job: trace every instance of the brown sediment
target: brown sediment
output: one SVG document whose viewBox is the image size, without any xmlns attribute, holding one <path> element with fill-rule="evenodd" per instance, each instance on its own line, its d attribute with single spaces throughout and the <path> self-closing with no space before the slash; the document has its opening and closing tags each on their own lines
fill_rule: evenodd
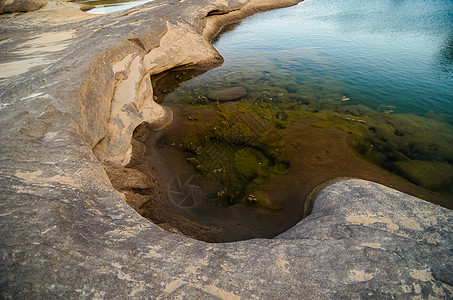
<svg viewBox="0 0 453 300">
<path fill-rule="evenodd" d="M 188 236 L 199 240 L 203 240 L 213 242 L 221 242 L 222 229 L 217 227 L 204 225 L 177 214 L 173 213 L 169 209 L 169 204 L 166 193 L 163 187 L 160 179 L 155 173 L 148 161 L 144 161 L 140 164 L 136 165 L 132 168 L 127 168 L 119 166 L 104 165 L 104 168 L 114 188 L 120 192 L 126 203 L 137 211 L 140 215 L 164 229 L 176 233 Z"/>
</svg>

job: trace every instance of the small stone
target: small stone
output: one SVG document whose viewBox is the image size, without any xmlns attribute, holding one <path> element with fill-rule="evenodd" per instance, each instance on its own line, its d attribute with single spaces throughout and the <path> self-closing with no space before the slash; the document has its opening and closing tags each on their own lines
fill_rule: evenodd
<svg viewBox="0 0 453 300">
<path fill-rule="evenodd" d="M 221 90 L 214 91 L 209 93 L 207 97 L 212 101 L 214 101 L 225 102 L 238 100 L 247 96 L 247 91 L 241 86 L 237 86 L 235 87 L 229 88 Z"/>
</svg>

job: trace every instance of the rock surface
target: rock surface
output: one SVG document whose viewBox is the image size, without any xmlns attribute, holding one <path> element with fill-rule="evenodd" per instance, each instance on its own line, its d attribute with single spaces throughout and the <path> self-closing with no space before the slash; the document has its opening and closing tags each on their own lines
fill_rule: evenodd
<svg viewBox="0 0 453 300">
<path fill-rule="evenodd" d="M 214 91 L 209 93 L 207 96 L 210 100 L 214 101 L 225 102 L 238 100 L 247 96 L 247 91 L 241 86 L 236 86 L 238 87 L 233 87 L 226 89 Z"/>
<path fill-rule="evenodd" d="M 47 0 L 0 0 L 0 14 L 6 13 L 23 12 L 28 12 L 38 10 L 42 8 L 47 4 Z"/>
<path fill-rule="evenodd" d="M 259 239 L 223 244 L 208 244 L 165 231 L 141 217 L 123 199 L 123 195 L 112 187 L 105 170 L 121 173 L 121 166 L 131 161 L 132 153 L 139 152 L 141 136 L 133 128 L 145 122 L 151 131 L 165 125 L 171 115 L 168 110 L 153 101 L 153 91 L 149 76 L 169 69 L 218 64 L 222 58 L 207 42 L 219 29 L 218 25 L 261 9 L 294 4 L 298 1 L 242 0 L 200 0 L 170 1 L 156 0 L 143 6 L 102 16 L 86 16 L 67 5 L 54 11 L 46 9 L 14 17 L 3 17 L 0 27 L 0 283 L 0 299 L 113 299 L 194 298 L 247 299 L 408 298 L 412 296 L 446 298 L 453 298 L 453 215 L 451 211 L 374 183 L 360 180 L 345 180 L 327 187 L 316 199 L 312 214 L 287 232 L 271 240 Z M 150 190 L 159 189 L 155 183 L 138 174 L 140 188 Z M 121 188 L 131 188 L 132 181 L 127 180 Z M 185 49 L 186 45 L 196 45 L 191 49 Z"/>
</svg>

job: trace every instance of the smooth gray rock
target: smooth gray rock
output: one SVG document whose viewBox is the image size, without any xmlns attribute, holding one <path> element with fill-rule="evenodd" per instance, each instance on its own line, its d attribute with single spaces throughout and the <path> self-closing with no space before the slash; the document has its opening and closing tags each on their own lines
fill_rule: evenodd
<svg viewBox="0 0 453 300">
<path fill-rule="evenodd" d="M 144 219 L 125 203 L 121 194 L 114 190 L 93 148 L 103 139 L 114 137 L 107 134 L 114 124 L 109 123 L 116 84 L 129 77 L 126 71 L 115 73 L 112 67 L 130 54 L 145 55 L 158 47 L 171 26 L 209 35 L 217 30 L 211 26 L 208 34 L 203 29 L 210 12 L 225 12 L 214 16 L 217 21 L 230 13 L 240 16 L 239 12 L 253 2 L 269 5 L 278 1 L 201 0 L 171 1 L 156 0 L 141 7 L 81 21 L 68 21 L 58 24 L 35 18 L 34 12 L 10 19 L 2 19 L 0 26 L 0 128 L 0 299 L 151 299 L 158 298 L 181 299 L 333 299 L 370 298 L 389 299 L 419 297 L 453 298 L 453 215 L 451 211 L 374 183 L 361 180 L 345 180 L 329 186 L 317 197 L 312 214 L 290 230 L 273 239 L 260 239 L 224 244 L 209 244 L 167 232 Z M 38 41 L 44 32 L 47 38 L 58 37 L 60 42 L 48 54 L 34 53 L 41 63 L 20 73 L 10 65 L 25 58 L 19 50 Z M 140 110 L 131 105 L 124 111 L 139 119 Z M 179 57 L 170 65 L 178 65 L 184 57 L 175 56 L 163 62 Z"/>
<path fill-rule="evenodd" d="M 222 299 L 257 298 L 269 299 L 308 298 L 377 298 L 384 299 L 434 296 L 443 299 L 451 298 L 452 275 L 453 266 L 451 246 L 453 242 L 451 211 L 379 185 L 361 180 L 348 180 L 337 183 L 324 190 L 316 200 L 313 214 L 302 221 L 294 228 L 272 240 L 259 239 L 225 244 L 208 244 L 165 232 L 140 217 L 112 193 L 108 187 L 87 182 L 80 189 L 70 188 L 64 182 L 50 188 L 46 182 L 27 192 L 24 181 L 33 179 L 20 173 L 8 182 L 12 187 L 23 186 L 20 193 L 9 191 L 2 193 L 2 205 L 14 209 L 2 210 L 2 278 L 1 293 L 4 298 L 95 298 L 116 299 L 130 297 L 141 298 L 168 297 L 172 299 L 203 296 Z"/>
<path fill-rule="evenodd" d="M 207 95 L 208 98 L 213 101 L 225 102 L 238 100 L 247 96 L 247 91 L 241 86 L 235 86 L 237 87 L 226 88 L 228 89 L 219 90 L 211 92 Z"/>
</svg>

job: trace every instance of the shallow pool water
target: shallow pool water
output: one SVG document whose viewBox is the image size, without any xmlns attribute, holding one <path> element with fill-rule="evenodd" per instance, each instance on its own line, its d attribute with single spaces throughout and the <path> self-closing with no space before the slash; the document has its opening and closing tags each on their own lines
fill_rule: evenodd
<svg viewBox="0 0 453 300">
<path fill-rule="evenodd" d="M 258 14 L 226 29 L 214 44 L 225 59 L 224 65 L 187 81 L 166 97 L 163 104 L 172 107 L 175 113 L 175 123 L 169 128 L 150 138 L 148 155 L 166 182 L 172 182 L 179 174 L 194 173 L 201 178 L 196 186 L 204 188 L 199 206 L 189 210 L 174 206 L 174 211 L 204 224 L 221 227 L 225 233 L 224 240 L 274 236 L 293 225 L 301 218 L 304 201 L 314 187 L 332 178 L 350 176 L 376 181 L 448 207 L 453 207 L 453 3 L 448 0 L 392 0 L 382 1 L 360 0 L 307 0 L 296 6 Z M 248 94 L 237 101 L 216 104 L 208 98 L 210 92 L 243 86 Z"/>
<path fill-rule="evenodd" d="M 251 17 L 229 32 L 224 33 L 214 45 L 226 59 L 225 65 L 197 79 L 204 84 L 213 84 L 221 78 L 249 82 L 251 78 L 264 74 L 269 76 L 259 76 L 263 82 L 255 88 L 278 86 L 288 91 L 312 96 L 318 99 L 339 98 L 343 96 L 350 98 L 350 104 L 363 104 L 375 109 L 382 105 L 395 105 L 395 112 L 412 112 L 424 115 L 430 111 L 453 116 L 453 64 L 452 60 L 453 28 L 453 2 L 448 0 L 419 1 L 388 0 L 381 1 L 361 0 L 307 0 L 295 7 L 268 12 Z"/>
<path fill-rule="evenodd" d="M 104 14 L 127 9 L 149 2 L 154 0 L 83 0 L 79 1 L 74 1 L 77 3 L 91 5 L 95 7 L 87 12 L 91 14 Z"/>
</svg>

